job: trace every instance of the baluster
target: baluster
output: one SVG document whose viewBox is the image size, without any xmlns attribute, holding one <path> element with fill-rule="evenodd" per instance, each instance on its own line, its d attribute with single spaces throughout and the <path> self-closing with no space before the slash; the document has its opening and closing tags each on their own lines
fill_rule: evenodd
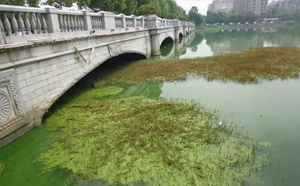
<svg viewBox="0 0 300 186">
<path fill-rule="evenodd" d="M 76 31 L 80 31 L 78 29 L 78 25 L 77 20 L 78 16 L 74 16 L 73 22 L 74 24 L 74 30 Z"/>
<path fill-rule="evenodd" d="M 100 27 L 100 31 L 103 27 L 102 22 L 102 17 L 99 17 Z"/>
<path fill-rule="evenodd" d="M 80 26 L 82 31 L 84 31 L 83 18 L 83 16 L 80 16 Z"/>
<path fill-rule="evenodd" d="M 95 28 L 93 29 L 98 29 L 98 22 L 97 17 L 94 17 L 94 24 Z"/>
<path fill-rule="evenodd" d="M 67 32 L 67 23 L 66 18 L 67 20 L 66 15 L 62 15 L 63 21 L 63 31 L 66 32 Z"/>
<path fill-rule="evenodd" d="M 11 22 L 14 33 L 17 37 L 18 34 L 18 26 L 15 16 L 14 12 L 12 12 L 12 15 Z"/>
<path fill-rule="evenodd" d="M 0 32 L 1 30 L 4 34 L 4 26 L 1 19 L 0 20 Z"/>
<path fill-rule="evenodd" d="M 97 29 L 101 30 L 99 29 L 101 29 L 101 25 L 99 17 L 97 17 Z"/>
<path fill-rule="evenodd" d="M 78 21 L 77 23 L 78 16 L 74 16 L 74 30 L 79 31 L 78 26 Z"/>
<path fill-rule="evenodd" d="M 21 12 L 19 12 L 18 15 L 18 25 L 22 33 L 22 35 L 26 35 L 25 30 L 25 28 L 23 20 L 21 14 Z"/>
<path fill-rule="evenodd" d="M 8 36 L 11 36 L 12 34 L 11 24 L 10 23 L 5 12 L 4 13 L 4 23 L 7 33 Z"/>
<path fill-rule="evenodd" d="M 70 31 L 74 31 L 73 19 L 73 15 L 70 15 L 69 17 Z"/>
<path fill-rule="evenodd" d="M 98 31 L 99 26 L 98 17 L 95 17 L 95 29 L 97 29 Z"/>
<path fill-rule="evenodd" d="M 58 19 L 60 31 L 63 32 L 62 23 L 62 16 L 60 15 L 58 15 Z"/>
<path fill-rule="evenodd" d="M 78 31 L 81 31 L 82 30 L 81 25 L 81 20 L 80 22 L 81 18 L 80 16 L 77 16 L 77 19 Z"/>
<path fill-rule="evenodd" d="M 93 29 L 95 29 L 95 17 L 91 17 L 91 24 Z"/>
<path fill-rule="evenodd" d="M 70 31 L 70 20 L 68 19 L 70 19 L 68 15 L 65 15 L 66 19 L 66 29 L 69 33 Z"/>
<path fill-rule="evenodd" d="M 31 25 L 33 33 L 33 34 L 37 34 L 36 26 L 36 22 L 35 19 L 36 21 L 35 13 L 31 13 Z"/>
<path fill-rule="evenodd" d="M 94 29 L 97 29 L 97 17 L 94 17 L 93 22 L 94 20 Z"/>
<path fill-rule="evenodd" d="M 78 16 L 74 16 L 74 27 L 76 31 L 79 31 L 79 29 L 78 26 L 79 28 L 78 21 Z"/>
<path fill-rule="evenodd" d="M 81 31 L 80 24 L 80 16 L 77 16 L 76 19 L 77 31 Z"/>
<path fill-rule="evenodd" d="M 25 15 L 25 27 L 27 31 L 27 35 L 32 35 L 30 22 L 29 21 L 28 17 L 28 13 L 25 13 L 24 17 Z"/>
<path fill-rule="evenodd" d="M 37 33 L 39 34 L 43 33 L 40 31 L 42 30 L 41 23 L 39 16 L 39 14 L 36 14 L 36 21 Z"/>
<path fill-rule="evenodd" d="M 42 24 L 42 28 L 43 26 L 44 33 L 48 33 L 47 28 L 47 24 L 45 20 L 45 14 L 41 14 Z"/>
</svg>

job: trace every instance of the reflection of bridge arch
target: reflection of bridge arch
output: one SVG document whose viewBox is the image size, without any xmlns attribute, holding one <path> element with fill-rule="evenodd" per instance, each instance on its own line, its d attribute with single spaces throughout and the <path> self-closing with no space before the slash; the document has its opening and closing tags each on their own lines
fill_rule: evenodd
<svg viewBox="0 0 300 186">
<path fill-rule="evenodd" d="M 156 58 L 164 60 L 165 59 L 170 59 L 172 58 L 179 59 L 180 55 L 182 55 L 186 53 L 187 46 L 189 46 L 194 38 L 195 38 L 195 33 L 192 33 L 185 37 L 184 36 L 180 42 L 176 42 L 171 45 L 166 46 L 169 47 L 168 53 L 164 53 L 163 48 L 162 51 L 162 55 L 161 55 Z"/>
</svg>

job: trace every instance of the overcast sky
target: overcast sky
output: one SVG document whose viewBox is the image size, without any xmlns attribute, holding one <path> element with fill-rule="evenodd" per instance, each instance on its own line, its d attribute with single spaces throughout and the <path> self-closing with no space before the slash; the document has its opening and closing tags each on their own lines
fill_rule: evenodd
<svg viewBox="0 0 300 186">
<path fill-rule="evenodd" d="M 178 5 L 179 5 L 185 9 L 187 11 L 189 11 L 192 6 L 197 6 L 199 11 L 202 15 L 206 15 L 207 10 L 208 6 L 212 1 L 213 0 L 176 0 Z"/>
</svg>

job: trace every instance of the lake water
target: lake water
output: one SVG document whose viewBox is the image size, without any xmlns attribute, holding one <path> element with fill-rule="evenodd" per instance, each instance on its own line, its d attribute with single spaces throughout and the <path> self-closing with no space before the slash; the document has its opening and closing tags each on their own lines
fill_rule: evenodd
<svg viewBox="0 0 300 186">
<path fill-rule="evenodd" d="M 209 82 L 201 78 L 189 78 L 188 80 L 179 82 L 149 83 L 137 86 L 126 86 L 120 97 L 142 96 L 153 97 L 175 98 L 198 101 L 207 108 L 218 109 L 222 120 L 233 121 L 244 127 L 250 134 L 263 141 L 270 141 L 274 146 L 274 150 L 270 158 L 270 165 L 261 175 L 264 181 L 264 186 L 295 186 L 300 185 L 300 148 L 298 148 L 300 143 L 300 101 L 299 97 L 300 93 L 300 81 L 296 79 L 284 80 L 264 81 L 259 84 L 243 85 L 235 83 Z M 4 148 L 0 150 L 0 160 L 5 166 L 4 170 L 0 175 L 0 186 L 40 186 L 105 185 L 99 182 L 89 183 L 81 183 L 72 184 L 68 174 L 62 171 L 55 171 L 47 173 L 41 173 L 41 164 L 34 162 L 41 152 L 45 152 L 55 140 L 53 133 L 38 128 L 29 132 Z M 213 33 L 199 34 L 201 33 L 191 34 L 179 44 L 168 45 L 162 48 L 162 56 L 156 58 L 166 59 L 171 58 L 181 59 L 183 58 L 202 57 L 231 52 L 239 52 L 254 47 L 279 46 L 300 46 L 300 33 L 294 30 L 285 31 L 263 30 L 251 30 L 241 31 L 226 31 Z"/>
</svg>

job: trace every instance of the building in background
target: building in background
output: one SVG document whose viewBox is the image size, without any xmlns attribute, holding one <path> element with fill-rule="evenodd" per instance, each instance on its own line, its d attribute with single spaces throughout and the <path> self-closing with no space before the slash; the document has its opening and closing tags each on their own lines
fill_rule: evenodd
<svg viewBox="0 0 300 186">
<path fill-rule="evenodd" d="M 215 0 L 208 6 L 208 10 L 210 11 L 217 12 L 221 12 L 230 13 L 234 10 L 233 9 L 234 0 Z"/>
<path fill-rule="evenodd" d="M 215 12 L 219 12 L 218 11 L 229 13 L 229 12 L 242 13 L 242 14 L 245 13 L 252 12 L 256 14 L 261 14 L 266 12 L 268 8 L 268 0 L 214 0 L 212 4 L 209 5 L 208 10 Z"/>
<path fill-rule="evenodd" d="M 282 9 L 295 10 L 300 8 L 300 0 L 274 0 L 269 4 L 269 8 L 276 7 L 280 9 Z"/>
<path fill-rule="evenodd" d="M 234 6 L 233 11 L 237 13 L 243 13 L 252 12 L 259 15 L 263 13 L 267 12 L 268 6 L 268 0 L 234 0 Z"/>
</svg>

